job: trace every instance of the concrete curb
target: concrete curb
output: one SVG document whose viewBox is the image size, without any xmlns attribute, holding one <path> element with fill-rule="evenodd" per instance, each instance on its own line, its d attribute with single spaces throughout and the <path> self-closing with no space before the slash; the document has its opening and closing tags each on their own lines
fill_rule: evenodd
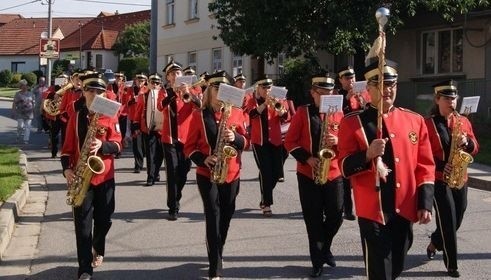
<svg viewBox="0 0 491 280">
<path fill-rule="evenodd" d="M 25 178 L 20 189 L 19 189 L 1 206 L 0 211 L 0 260 L 1 260 L 8 246 L 14 230 L 15 224 L 19 218 L 19 213 L 26 203 L 27 199 L 29 195 L 29 189 L 27 169 L 27 158 L 25 154 L 21 151 L 19 162 L 22 171 L 21 171 Z"/>
</svg>

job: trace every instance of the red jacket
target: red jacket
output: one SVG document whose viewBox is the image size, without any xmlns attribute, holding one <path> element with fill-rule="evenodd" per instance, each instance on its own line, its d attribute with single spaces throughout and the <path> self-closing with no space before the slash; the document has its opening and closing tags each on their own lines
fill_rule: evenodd
<svg viewBox="0 0 491 280">
<path fill-rule="evenodd" d="M 288 152 L 296 158 L 297 162 L 297 172 L 298 172 L 314 180 L 315 175 L 314 171 L 306 161 L 311 156 L 318 157 L 319 139 L 313 139 L 314 135 L 320 138 L 321 126 L 322 125 L 321 121 L 325 114 L 320 114 L 320 121 L 318 117 L 319 116 L 318 109 L 313 105 L 309 106 L 303 106 L 298 108 L 290 123 L 290 127 L 285 138 L 284 145 Z M 339 125 L 343 116 L 343 112 L 338 112 L 328 117 L 328 129 L 329 133 L 338 136 Z M 338 164 L 338 158 L 336 157 L 331 160 L 327 179 L 331 181 L 341 176 L 341 173 Z M 337 147 L 331 147 L 337 154 Z M 317 143 L 315 148 L 313 142 Z"/>
<path fill-rule="evenodd" d="M 286 113 L 280 117 L 275 110 L 269 106 L 259 115 L 256 109 L 259 105 L 256 98 L 250 98 L 247 100 L 246 111 L 250 117 L 249 121 L 251 128 L 251 144 L 264 145 L 268 141 L 272 144 L 279 147 L 282 143 L 281 130 L 281 125 L 282 121 L 287 121 L 290 117 L 289 115 L 288 104 L 286 100 L 280 101 L 283 105 L 286 111 Z M 264 125 L 261 119 L 261 115 L 267 114 L 268 124 L 267 122 L 269 135 L 268 139 L 263 139 L 263 127 Z"/>
<path fill-rule="evenodd" d="M 187 138 L 191 119 L 191 115 L 194 109 L 197 109 L 196 105 L 192 102 L 185 103 L 179 95 L 175 95 L 176 106 L 177 112 L 172 112 L 170 104 L 163 106 L 164 99 L 169 97 L 169 93 L 162 88 L 163 94 L 159 94 L 157 105 L 158 110 L 163 114 L 163 127 L 161 132 L 162 136 L 161 139 L 162 143 L 169 144 L 173 144 L 173 139 L 177 139 L 180 143 L 185 143 Z M 176 120 L 177 130 L 177 135 L 173 135 L 172 122 Z M 192 91 L 189 93 L 194 95 L 196 94 Z M 173 92 L 171 96 L 175 96 Z"/>
<path fill-rule="evenodd" d="M 137 100 L 139 95 L 142 94 L 148 90 L 146 86 L 141 87 L 143 88 L 134 87 L 130 87 L 126 89 L 127 96 L 125 100 L 126 102 L 128 113 L 128 119 L 133 122 L 139 122 L 141 117 L 141 116 L 137 114 Z"/>
<path fill-rule="evenodd" d="M 120 131 L 117 117 L 111 118 L 103 115 L 99 117 L 96 138 L 101 140 L 103 142 L 103 146 L 98 152 L 97 156 L 101 157 L 106 168 L 102 174 L 94 174 L 91 180 L 91 184 L 95 186 L 100 184 L 110 179 L 114 178 L 114 157 L 112 154 L 106 155 L 102 154 L 105 142 L 113 142 L 118 146 L 118 150 L 121 151 L 121 141 L 122 137 Z M 80 139 L 79 132 L 80 127 L 79 124 L 81 118 L 85 118 L 87 117 L 86 113 L 82 113 L 78 111 L 73 111 L 73 113 L 69 116 L 64 143 L 61 152 L 61 156 L 69 156 L 70 160 L 70 168 L 75 168 L 80 156 L 80 151 L 81 143 L 86 139 Z"/>
<path fill-rule="evenodd" d="M 184 154 L 188 157 L 197 165 L 196 172 L 198 174 L 210 178 L 210 169 L 203 164 L 206 157 L 213 154 L 215 145 L 219 122 L 221 118 L 221 112 L 214 113 L 208 108 L 200 110 L 193 111 L 191 122 L 193 128 L 189 132 L 188 137 L 184 145 Z M 232 182 L 240 177 L 241 156 L 241 151 L 247 148 L 249 144 L 243 124 L 243 113 L 241 109 L 234 107 L 226 124 L 227 127 L 235 126 L 235 141 L 229 144 L 238 150 L 238 155 L 230 160 L 226 183 Z"/>
<path fill-rule="evenodd" d="M 447 119 L 439 115 L 435 116 L 435 115 L 426 119 L 425 121 L 428 128 L 429 137 L 436 166 L 436 179 L 441 181 L 443 178 L 443 170 L 445 165 L 449 160 L 448 150 L 450 150 L 451 136 L 452 132 L 449 128 L 453 128 L 456 120 L 456 116 L 452 115 Z M 475 137 L 470 121 L 464 116 L 459 115 L 459 118 L 461 122 L 461 129 L 462 133 L 466 133 L 470 141 L 464 151 L 474 155 L 479 151 L 479 145 Z M 467 181 L 467 172 L 465 175 L 465 181 Z"/>
<path fill-rule="evenodd" d="M 395 168 L 395 210 L 397 214 L 413 222 L 417 221 L 417 209 L 423 209 L 431 210 L 433 195 L 432 189 L 435 178 L 435 167 L 432 155 L 427 129 L 423 118 L 418 114 L 405 109 L 393 107 L 389 113 L 383 114 L 383 124 L 389 134 L 391 144 L 393 148 L 393 160 Z M 353 190 L 357 215 L 370 220 L 385 224 L 382 208 L 381 193 L 375 187 L 375 169 L 373 163 L 366 163 L 365 155 L 369 145 L 375 136 L 374 131 L 368 131 L 364 125 L 370 123 L 376 128 L 377 121 L 376 116 L 376 109 L 370 108 L 347 115 L 340 123 L 338 147 L 340 165 L 343 176 L 350 179 Z M 418 196 L 422 200 L 418 202 Z"/>
</svg>

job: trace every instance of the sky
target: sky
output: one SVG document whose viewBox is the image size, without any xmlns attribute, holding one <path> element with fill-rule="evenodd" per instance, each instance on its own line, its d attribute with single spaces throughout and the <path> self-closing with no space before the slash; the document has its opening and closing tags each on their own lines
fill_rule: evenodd
<svg viewBox="0 0 491 280">
<path fill-rule="evenodd" d="M 149 10 L 151 5 L 151 0 L 4 0 L 0 0 L 0 14 L 20 14 L 26 18 L 35 17 L 48 18 L 48 7 L 47 3 L 51 1 L 52 17 L 96 17 L 101 11 L 115 13 L 117 10 L 120 14 L 125 13 L 134 12 L 144 10 Z"/>
</svg>

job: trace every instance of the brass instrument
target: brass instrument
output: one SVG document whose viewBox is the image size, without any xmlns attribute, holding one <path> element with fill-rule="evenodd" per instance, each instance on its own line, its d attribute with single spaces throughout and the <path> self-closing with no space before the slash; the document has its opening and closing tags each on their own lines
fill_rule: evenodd
<svg viewBox="0 0 491 280">
<path fill-rule="evenodd" d="M 319 162 L 316 169 L 314 179 L 315 183 L 321 185 L 327 183 L 327 179 L 330 165 L 331 161 L 336 155 L 335 151 L 325 142 L 329 133 L 329 121 L 328 121 L 330 113 L 327 114 L 325 114 L 324 119 L 321 124 L 321 129 L 318 154 Z"/>
<path fill-rule="evenodd" d="M 74 83 L 70 81 L 70 82 L 55 92 L 55 93 L 52 99 L 45 99 L 43 102 L 42 107 L 45 112 L 49 115 L 52 116 L 56 116 L 61 113 L 60 112 L 60 108 L 61 102 L 62 97 L 67 90 L 69 90 L 74 87 Z"/>
<path fill-rule="evenodd" d="M 275 111 L 280 112 L 284 112 L 285 110 L 285 108 L 282 102 L 276 98 L 269 96 L 268 95 L 267 101 L 267 105 L 274 109 Z"/>
<path fill-rule="evenodd" d="M 227 145 L 224 136 L 225 131 L 227 122 L 231 114 L 232 106 L 233 105 L 224 103 L 222 108 L 223 112 L 219 125 L 218 129 L 216 145 L 213 153 L 217 158 L 217 162 L 213 167 L 211 171 L 211 183 L 221 184 L 225 183 L 227 177 L 229 166 L 229 160 L 237 156 L 238 152 L 233 146 Z"/>
<path fill-rule="evenodd" d="M 80 151 L 80 156 L 74 168 L 75 178 L 73 182 L 68 187 L 67 198 L 66 203 L 74 207 L 79 207 L 83 202 L 90 186 L 90 182 L 94 174 L 103 174 L 105 167 L 103 160 L 99 157 L 95 155 L 97 150 L 94 155 L 90 155 L 90 148 L 92 143 L 96 136 L 97 130 L 97 123 L 100 115 L 96 113 L 92 116 L 84 142 Z"/>
<path fill-rule="evenodd" d="M 453 112 L 454 120 L 454 124 L 452 129 L 451 142 L 450 150 L 448 159 L 452 166 L 452 171 L 448 174 L 444 174 L 443 179 L 445 183 L 447 183 L 450 188 L 455 188 L 460 189 L 464 186 L 465 182 L 465 177 L 467 173 L 467 165 L 473 162 L 473 157 L 468 153 L 462 150 L 462 148 L 458 145 L 457 141 L 461 138 L 462 132 L 461 126 L 462 126 L 461 116 L 455 111 Z"/>
<path fill-rule="evenodd" d="M 188 103 L 192 101 L 191 94 L 187 92 L 184 92 L 181 96 L 181 98 L 184 103 Z"/>
</svg>

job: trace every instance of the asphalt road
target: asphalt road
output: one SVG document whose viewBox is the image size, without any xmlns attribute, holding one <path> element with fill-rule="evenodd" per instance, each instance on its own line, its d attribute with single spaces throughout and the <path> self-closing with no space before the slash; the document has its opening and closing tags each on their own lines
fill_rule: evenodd
<svg viewBox="0 0 491 280">
<path fill-rule="evenodd" d="M 126 150 L 121 159 L 116 160 L 116 211 L 113 217 L 113 225 L 109 233 L 104 264 L 94 272 L 94 279 L 205 279 L 207 275 L 207 262 L 203 208 L 195 181 L 194 168 L 190 172 L 188 183 L 184 188 L 179 220 L 171 222 L 167 220 L 165 180 L 149 188 L 144 186 L 146 174 L 132 174 L 133 164 L 130 151 Z M 224 253 L 224 276 L 228 279 L 307 279 L 311 266 L 308 253 L 307 235 L 302 217 L 296 184 L 295 161 L 290 156 L 285 165 L 286 182 L 278 184 L 274 192 L 273 218 L 264 218 L 258 209 L 259 195 L 258 171 L 251 152 L 245 152 L 240 193 L 237 199 L 237 209 L 231 225 Z M 65 203 L 66 189 L 59 159 L 51 159 L 47 146 L 47 135 L 32 133 L 32 144 L 20 146 L 27 155 L 31 194 L 43 193 L 45 209 L 38 216 L 21 220 L 22 224 L 39 223 L 38 243 L 32 248 L 22 248 L 22 240 L 15 240 L 7 250 L 7 258 L 0 263 L 0 279 L 76 279 L 77 265 L 74 232 L 70 209 Z M 459 269 L 463 279 L 491 279 L 491 192 L 471 189 L 469 193 L 469 204 L 463 224 L 459 232 Z M 332 249 L 337 261 L 337 268 L 325 268 L 322 279 L 365 279 L 357 222 L 345 221 L 334 240 Z M 429 241 L 428 236 L 434 228 L 434 222 L 429 225 L 414 225 L 414 242 L 406 262 L 406 270 L 400 279 L 447 279 L 441 253 L 431 263 L 426 260 L 426 247 Z M 0 144 L 15 144 L 15 121 L 7 118 L 10 106 L 8 102 L 0 101 Z M 21 249 L 32 250 L 32 260 L 23 265 L 22 257 L 14 258 L 8 256 Z M 165 174 L 162 170 L 161 177 L 165 179 Z"/>
</svg>

